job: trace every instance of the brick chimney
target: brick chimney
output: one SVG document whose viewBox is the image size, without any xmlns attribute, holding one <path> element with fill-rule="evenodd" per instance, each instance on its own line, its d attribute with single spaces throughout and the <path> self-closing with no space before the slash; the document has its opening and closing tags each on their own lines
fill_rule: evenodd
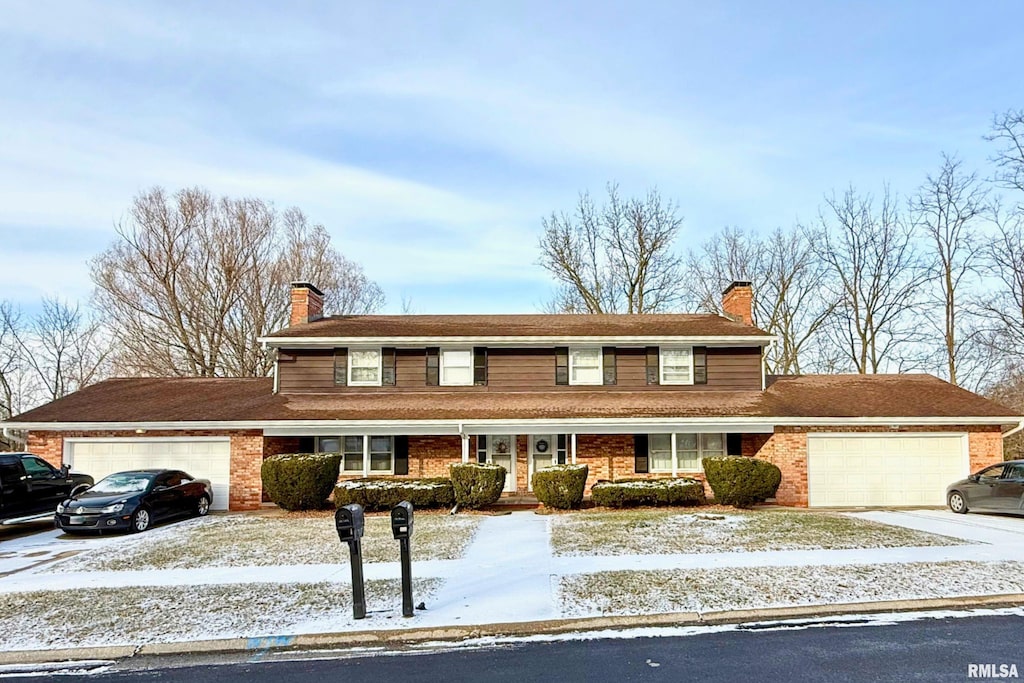
<svg viewBox="0 0 1024 683">
<path fill-rule="evenodd" d="M 722 308 L 726 316 L 736 321 L 749 325 L 753 325 L 752 307 L 753 301 L 752 284 L 748 281 L 734 281 L 723 291 Z"/>
<path fill-rule="evenodd" d="M 306 282 L 292 282 L 291 287 L 291 305 L 290 326 L 311 322 L 323 318 L 323 293 L 313 284 Z"/>
</svg>

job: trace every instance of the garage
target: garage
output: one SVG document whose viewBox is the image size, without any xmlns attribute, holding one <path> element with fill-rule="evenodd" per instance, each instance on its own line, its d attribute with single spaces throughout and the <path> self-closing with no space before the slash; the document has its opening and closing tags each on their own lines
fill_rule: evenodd
<svg viewBox="0 0 1024 683">
<path fill-rule="evenodd" d="M 808 439 L 808 494 L 810 507 L 881 506 L 940 506 L 945 504 L 945 487 L 954 481 L 967 475 L 969 466 L 966 434 L 930 434 L 844 434 L 810 435 Z"/>
<path fill-rule="evenodd" d="M 211 508 L 221 510 L 228 509 L 230 478 L 230 439 L 225 437 L 187 438 L 130 438 L 110 439 L 86 438 L 65 440 L 65 459 L 75 470 L 92 475 L 97 480 L 114 472 L 135 469 L 162 468 L 183 470 L 193 476 L 210 480 L 214 495 Z"/>
</svg>

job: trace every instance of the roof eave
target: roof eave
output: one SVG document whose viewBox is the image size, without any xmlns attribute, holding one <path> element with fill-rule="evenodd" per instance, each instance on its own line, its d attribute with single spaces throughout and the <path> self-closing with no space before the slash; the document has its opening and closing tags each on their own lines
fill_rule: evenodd
<svg viewBox="0 0 1024 683">
<path fill-rule="evenodd" d="M 359 336 L 337 337 L 318 336 L 306 337 L 271 336 L 261 337 L 256 341 L 271 347 L 308 348 L 329 348 L 353 346 L 392 346 L 403 347 L 438 346 L 462 344 L 494 347 L 503 346 L 568 346 L 584 344 L 636 346 L 679 344 L 696 345 L 742 346 L 747 345 L 765 346 L 778 341 L 775 335 L 685 335 L 571 336 L 517 335 L 513 336 L 454 335 L 438 336 Z"/>
</svg>

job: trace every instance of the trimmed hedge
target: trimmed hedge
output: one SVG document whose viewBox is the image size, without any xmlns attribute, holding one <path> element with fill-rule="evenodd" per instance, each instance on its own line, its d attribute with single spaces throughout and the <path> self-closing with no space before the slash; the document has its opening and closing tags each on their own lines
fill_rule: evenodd
<svg viewBox="0 0 1024 683">
<path fill-rule="evenodd" d="M 399 479 L 383 478 L 361 478 L 338 483 L 334 490 L 334 502 L 336 507 L 357 503 L 369 511 L 389 510 L 403 500 L 408 500 L 416 509 L 445 508 L 453 506 L 455 498 L 452 481 L 446 478 Z"/>
<path fill-rule="evenodd" d="M 660 478 L 658 479 L 628 479 L 613 481 L 602 481 L 595 484 L 591 491 L 591 501 L 598 506 L 618 508 L 636 506 L 694 506 L 706 504 L 706 500 L 702 482 L 691 478 Z"/>
<path fill-rule="evenodd" d="M 584 491 L 589 470 L 587 465 L 579 465 L 565 464 L 552 466 L 536 471 L 532 477 L 532 484 L 533 492 L 541 503 L 548 507 L 560 509 L 572 509 L 580 507 L 583 499 Z"/>
<path fill-rule="evenodd" d="M 774 497 L 781 481 L 781 470 L 771 463 L 760 459 L 738 456 L 718 456 L 703 459 L 702 463 L 708 483 L 714 492 L 716 503 L 742 508 L 749 507 L 756 503 Z"/>
<path fill-rule="evenodd" d="M 339 475 L 339 469 L 342 458 L 339 454 L 320 453 L 316 454 L 284 454 L 271 456 L 263 460 L 261 468 L 261 476 L 263 487 L 271 501 L 283 509 L 291 511 L 300 510 L 321 509 L 327 506 L 327 500 Z"/>
<path fill-rule="evenodd" d="M 504 467 L 491 464 L 467 463 L 450 465 L 451 480 L 454 488 L 455 502 L 462 507 L 473 509 L 492 504 L 500 498 L 505 483 L 506 471 Z"/>
</svg>

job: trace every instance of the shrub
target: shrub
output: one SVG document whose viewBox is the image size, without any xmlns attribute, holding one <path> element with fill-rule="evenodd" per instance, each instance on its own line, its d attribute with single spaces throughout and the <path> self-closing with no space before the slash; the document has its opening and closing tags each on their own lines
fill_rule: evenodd
<svg viewBox="0 0 1024 683">
<path fill-rule="evenodd" d="M 702 463 L 708 483 L 715 495 L 716 503 L 730 505 L 738 508 L 749 507 L 754 504 L 775 496 L 781 480 L 781 471 L 777 466 L 760 459 L 737 456 L 720 456 L 703 459 Z"/>
<path fill-rule="evenodd" d="M 407 500 L 417 509 L 444 508 L 453 506 L 455 498 L 451 479 L 444 478 L 400 479 L 382 478 L 361 478 L 337 483 L 334 494 L 334 502 L 337 507 L 355 503 L 362 505 L 367 511 L 389 510 L 403 500 Z"/>
<path fill-rule="evenodd" d="M 462 463 L 450 466 L 451 479 L 454 489 L 455 502 L 460 506 L 468 508 L 478 508 L 492 504 L 500 498 L 505 483 L 506 471 L 504 467 L 492 464 Z"/>
<path fill-rule="evenodd" d="M 591 500 L 595 505 L 616 508 L 645 505 L 650 506 L 689 506 L 704 505 L 706 501 L 702 482 L 691 478 L 663 478 L 659 479 L 629 479 L 614 481 L 604 481 L 596 483 L 591 489 Z"/>
<path fill-rule="evenodd" d="M 585 465 L 567 465 L 556 465 L 536 471 L 532 477 L 532 488 L 539 501 L 548 507 L 562 509 L 578 508 L 582 502 L 589 468 Z"/>
<path fill-rule="evenodd" d="M 261 468 L 261 476 L 263 487 L 271 501 L 287 511 L 298 510 L 320 509 L 326 506 L 326 502 L 338 477 L 341 458 L 339 454 L 319 453 L 321 454 L 284 454 L 271 456 L 263 460 Z"/>
</svg>

